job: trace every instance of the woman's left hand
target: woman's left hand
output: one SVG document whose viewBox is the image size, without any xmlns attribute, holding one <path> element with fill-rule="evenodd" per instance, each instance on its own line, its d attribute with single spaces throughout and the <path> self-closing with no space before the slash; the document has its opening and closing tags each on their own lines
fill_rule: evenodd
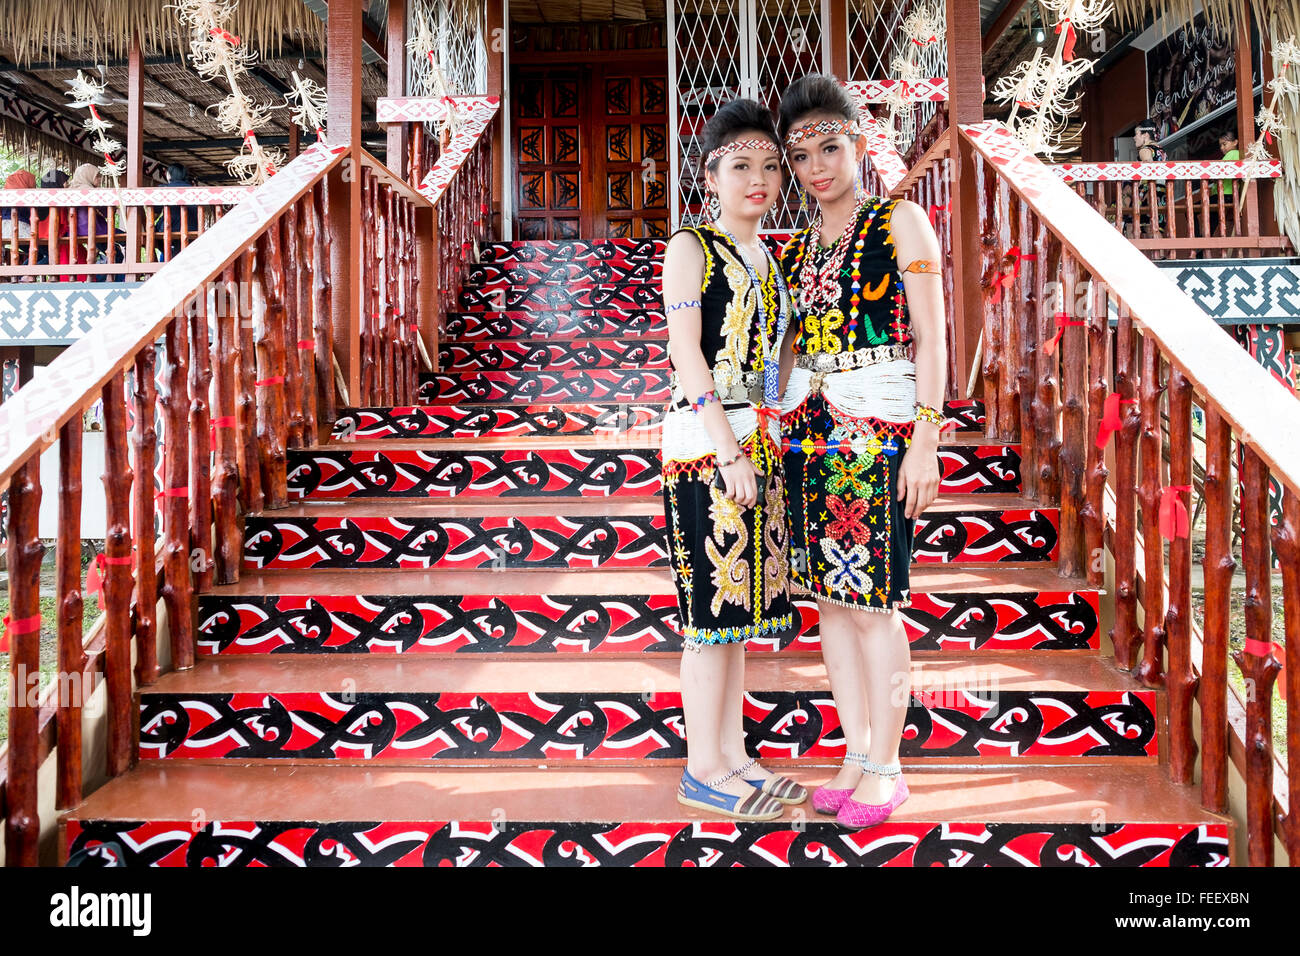
<svg viewBox="0 0 1300 956">
<path fill-rule="evenodd" d="M 906 518 L 917 518 L 927 510 L 937 497 L 940 480 L 940 475 L 936 443 L 925 439 L 914 439 L 904 453 L 898 478 L 898 500 L 906 501 L 905 514 Z"/>
</svg>

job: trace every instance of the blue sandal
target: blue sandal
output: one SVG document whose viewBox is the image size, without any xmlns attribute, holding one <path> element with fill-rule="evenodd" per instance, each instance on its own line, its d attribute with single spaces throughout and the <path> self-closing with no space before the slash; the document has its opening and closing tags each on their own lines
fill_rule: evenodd
<svg viewBox="0 0 1300 956">
<path fill-rule="evenodd" d="M 733 819 L 748 821 L 766 821 L 775 819 L 783 813 L 783 805 L 771 796 L 757 789 L 745 796 L 735 795 L 720 791 L 715 788 L 747 768 L 732 771 L 706 783 L 702 783 L 693 777 L 684 768 L 677 794 L 677 801 L 684 805 L 718 813 Z"/>
</svg>

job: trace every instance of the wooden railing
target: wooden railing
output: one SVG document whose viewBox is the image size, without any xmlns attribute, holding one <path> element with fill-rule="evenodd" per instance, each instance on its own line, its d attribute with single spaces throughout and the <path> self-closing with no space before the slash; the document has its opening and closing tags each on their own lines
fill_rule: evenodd
<svg viewBox="0 0 1300 956">
<path fill-rule="evenodd" d="M 1229 758 L 1245 778 L 1246 854 L 1251 865 L 1272 865 L 1276 833 L 1294 866 L 1300 859 L 1300 705 L 1300 426 L 1293 395 L 1255 362 L 1131 243 L 1116 241 L 1114 228 L 1043 163 L 1027 152 L 999 121 L 961 127 L 960 136 L 974 163 L 984 252 L 985 315 L 982 370 L 989 439 L 1020 442 L 1026 496 L 1060 509 L 1059 572 L 1102 586 L 1108 552 L 1114 563 L 1113 662 L 1149 686 L 1168 688 L 1169 775 L 1190 785 L 1199 761 L 1202 806 L 1226 813 Z M 1192 405 L 1205 410 L 1205 611 L 1199 622 L 1191 607 L 1192 554 L 1187 501 L 1193 465 Z M 1232 653 L 1249 692 L 1239 695 L 1227 677 L 1233 560 L 1231 552 L 1233 449 L 1241 456 L 1245 647 Z M 1270 541 L 1280 556 L 1286 642 L 1286 763 L 1274 752 L 1271 713 L 1279 662 L 1272 645 Z M 1283 486 L 1282 522 L 1268 524 L 1268 475 Z M 1201 752 L 1197 755 L 1192 702 L 1199 703 Z M 1161 446 L 1169 447 L 1167 475 Z"/>
<path fill-rule="evenodd" d="M 206 231 L 232 207 L 252 192 L 249 186 L 181 187 L 0 190 L 0 281 L 40 279 L 59 281 L 141 278 L 156 272 Z"/>
<path fill-rule="evenodd" d="M 1262 164 L 1238 161 L 1188 161 L 1132 164 L 1120 163 L 1057 164 L 1051 168 L 1138 248 L 1150 251 L 1154 258 L 1180 258 L 1285 254 L 1292 246 L 1286 236 L 1262 234 L 1258 216 L 1245 216 L 1249 201 L 1258 195 L 1258 181 L 1281 177 L 1281 162 L 1274 160 Z"/>
<path fill-rule="evenodd" d="M 483 130 L 452 181 L 435 203 L 438 214 L 438 328 L 443 329 L 447 308 L 455 309 L 453 297 L 461 285 L 467 265 L 476 260 L 478 243 L 490 238 L 492 187 L 491 145 L 494 125 L 499 121 L 494 117 Z"/>
<path fill-rule="evenodd" d="M 57 808 L 73 807 L 83 795 L 81 707 L 102 673 L 108 699 L 103 727 L 108 775 L 122 774 L 135 760 L 139 723 L 134 688 L 154 682 L 162 670 L 194 665 L 197 593 L 213 583 L 232 583 L 240 574 L 243 513 L 288 506 L 286 449 L 314 442 L 335 418 L 327 175 L 338 164 L 351 161 L 345 149 L 316 143 L 220 219 L 0 407 L 0 481 L 9 487 L 11 688 L 9 736 L 2 777 L 7 865 L 31 865 L 38 861 L 38 767 L 57 744 Z M 428 204 L 364 153 L 358 159 L 366 200 L 364 243 L 370 284 L 364 301 L 371 312 L 366 344 L 375 394 L 411 397 L 417 362 L 418 297 L 412 294 L 415 258 L 408 206 Z M 103 401 L 107 514 L 105 553 L 93 562 L 103 582 L 104 613 L 83 643 L 81 562 L 84 530 L 80 525 L 82 411 L 98 398 Z M 37 533 L 41 454 L 58 440 L 58 680 L 39 691 L 40 567 L 44 548 Z M 158 600 L 167 608 L 167 640 L 160 643 Z M 160 453 L 161 482 L 154 477 Z"/>
</svg>

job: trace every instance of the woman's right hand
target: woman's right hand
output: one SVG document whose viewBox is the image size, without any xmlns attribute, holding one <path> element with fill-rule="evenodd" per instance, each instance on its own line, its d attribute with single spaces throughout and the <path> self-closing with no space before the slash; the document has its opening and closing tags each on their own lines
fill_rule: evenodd
<svg viewBox="0 0 1300 956">
<path fill-rule="evenodd" d="M 730 465 L 720 468 L 726 488 L 724 495 L 744 507 L 752 507 L 757 503 L 758 495 L 759 473 L 747 455 L 742 455 L 738 460 Z"/>
</svg>

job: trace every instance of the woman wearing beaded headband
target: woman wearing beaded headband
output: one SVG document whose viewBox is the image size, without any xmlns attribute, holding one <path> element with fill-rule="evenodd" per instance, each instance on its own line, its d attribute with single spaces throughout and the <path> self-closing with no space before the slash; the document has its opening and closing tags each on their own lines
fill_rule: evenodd
<svg viewBox="0 0 1300 956">
<path fill-rule="evenodd" d="M 820 643 L 849 755 L 836 777 L 813 793 L 814 807 L 853 829 L 880 823 L 908 796 L 898 757 L 910 686 L 910 652 L 899 608 L 910 604 L 909 573 L 915 519 L 935 500 L 939 482 L 937 450 L 945 366 L 942 287 L 939 281 L 939 245 L 925 212 L 913 202 L 867 196 L 858 175 L 866 148 L 853 99 L 835 77 L 815 73 L 797 80 L 782 97 L 779 127 L 789 167 L 817 204 L 813 222 L 785 245 L 780 259 L 795 305 L 794 333 L 787 340 L 796 357 L 782 405 L 793 582 L 811 591 L 818 603 Z"/>
<path fill-rule="evenodd" d="M 667 243 L 662 272 L 672 366 L 672 398 L 663 423 L 663 491 L 670 556 L 684 641 L 680 679 L 689 758 L 678 789 L 679 802 L 745 820 L 770 820 L 782 814 L 782 805 L 803 802 L 808 793 L 794 781 L 770 773 L 747 756 L 742 726 L 744 642 L 752 638 L 774 639 L 793 628 L 793 611 L 788 594 L 788 561 L 780 449 L 779 405 L 784 383 L 778 358 L 790 315 L 789 299 L 778 263 L 757 235 L 759 219 L 774 205 L 784 181 L 771 114 L 753 100 L 735 100 L 720 108 L 707 125 L 704 137 L 705 180 L 717 199 L 717 220 L 676 232 Z"/>
</svg>

